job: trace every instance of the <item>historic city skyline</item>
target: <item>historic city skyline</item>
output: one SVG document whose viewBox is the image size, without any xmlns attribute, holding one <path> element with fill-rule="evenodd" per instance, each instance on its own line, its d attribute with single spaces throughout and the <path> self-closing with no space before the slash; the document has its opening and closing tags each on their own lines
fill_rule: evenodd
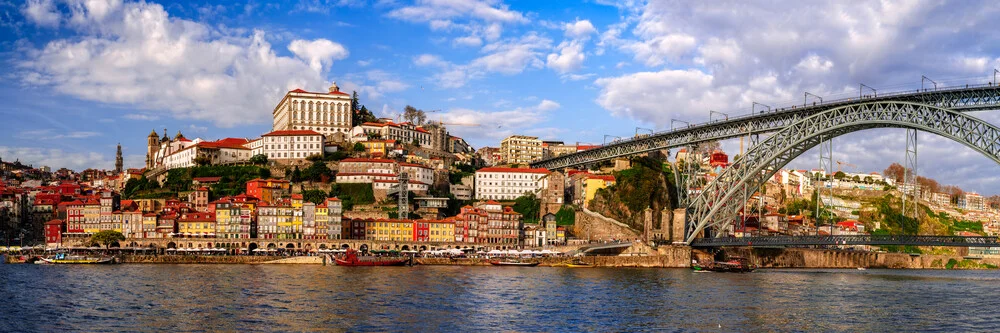
<svg viewBox="0 0 1000 333">
<path fill-rule="evenodd" d="M 552 4 L 529 2 L 353 2 L 349 5 L 308 1 L 280 5 L 249 3 L 231 6 L 115 2 L 89 7 L 58 1 L 32 1 L 6 5 L 2 29 L 6 61 L 16 71 L 0 84 L 0 93 L 13 102 L 2 108 L 8 135 L 0 139 L 0 156 L 42 165 L 79 168 L 113 168 L 115 144 L 122 142 L 126 168 L 143 165 L 146 133 L 164 128 L 206 138 L 251 137 L 268 132 L 274 103 L 288 90 L 324 91 L 335 80 L 347 91 L 359 91 L 361 101 L 379 116 L 394 116 L 406 105 L 437 111 L 430 118 L 482 125 L 478 128 L 449 128 L 475 147 L 494 146 L 511 133 L 574 142 L 601 143 L 605 135 L 628 136 L 638 127 L 669 129 L 671 118 L 692 122 L 708 121 L 710 109 L 737 115 L 754 101 L 774 106 L 799 101 L 804 91 L 827 97 L 852 94 L 858 83 L 888 90 L 918 87 L 921 74 L 947 85 L 947 78 L 961 76 L 988 82 L 997 63 L 996 39 L 985 25 L 992 9 L 974 4 L 899 3 L 842 5 L 774 4 L 783 8 L 803 7 L 802 15 L 769 20 L 770 9 L 679 4 L 676 11 L 659 2 L 606 5 L 601 1 L 582 3 L 569 10 Z M 956 174 L 989 175 L 996 166 L 973 151 L 929 135 L 921 139 L 922 157 L 949 155 L 947 159 L 924 160 L 920 173 L 985 194 L 994 194 L 998 180 L 988 176 L 967 177 Z M 887 130 L 853 134 L 837 140 L 834 154 L 869 171 L 880 171 L 891 160 L 902 160 L 903 132 Z M 795 162 L 804 168 L 816 165 L 812 153 Z M 722 146 L 732 153 L 739 143 L 725 142 Z M 977 116 L 989 120 L 998 118 L 986 113 Z M 111 71 L 130 75 L 99 75 Z M 960 22 L 961 30 L 947 22 Z"/>
</svg>

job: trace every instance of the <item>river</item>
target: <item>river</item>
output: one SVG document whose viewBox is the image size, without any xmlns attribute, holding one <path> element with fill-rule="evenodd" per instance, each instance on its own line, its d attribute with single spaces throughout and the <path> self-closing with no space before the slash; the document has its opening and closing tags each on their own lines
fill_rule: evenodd
<svg viewBox="0 0 1000 333">
<path fill-rule="evenodd" d="M 97 331 L 231 331 L 419 331 L 442 332 L 505 331 L 921 331 L 996 331 L 1000 326 L 1000 271 L 866 270 L 762 270 L 749 274 L 697 273 L 684 269 L 543 268 L 430 266 L 370 268 L 329 267 L 309 265 L 137 265 L 88 266 L 0 265 L 0 332 Z"/>
</svg>

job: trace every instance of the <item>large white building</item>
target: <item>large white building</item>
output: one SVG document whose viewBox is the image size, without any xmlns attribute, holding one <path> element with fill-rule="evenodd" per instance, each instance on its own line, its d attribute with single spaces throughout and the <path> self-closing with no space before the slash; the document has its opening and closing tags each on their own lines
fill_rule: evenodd
<svg viewBox="0 0 1000 333">
<path fill-rule="evenodd" d="M 542 142 L 537 137 L 517 135 L 513 135 L 504 139 L 501 143 L 500 151 L 505 163 L 514 164 L 528 164 L 543 158 L 543 153 Z"/>
<path fill-rule="evenodd" d="M 407 144 L 412 144 L 415 140 L 421 147 L 429 147 L 432 143 L 432 136 L 430 132 L 422 127 L 413 124 L 408 122 L 400 123 L 396 123 L 386 119 L 380 119 L 380 122 L 366 122 L 360 125 L 354 130 L 353 134 L 365 134 L 368 138 L 377 137 L 382 139 L 395 140 Z"/>
<path fill-rule="evenodd" d="M 477 170 L 475 174 L 475 198 L 478 200 L 513 200 L 527 193 L 535 193 L 547 187 L 547 175 L 549 171 L 543 168 L 535 169 L 490 167 Z"/>
<path fill-rule="evenodd" d="M 350 95 L 341 91 L 334 81 L 327 93 L 315 92 L 310 92 L 300 89 L 289 91 L 273 110 L 273 131 L 294 130 L 306 130 L 315 131 L 326 136 L 341 133 L 346 136 L 353 127 Z"/>
<path fill-rule="evenodd" d="M 159 150 L 152 145 L 149 150 L 152 154 L 152 158 L 146 162 L 152 163 L 152 167 L 162 167 L 168 170 L 176 168 L 181 168 L 197 166 L 196 159 L 200 157 L 207 158 L 210 165 L 231 164 L 245 162 L 249 160 L 252 155 L 251 149 L 246 146 L 250 141 L 242 138 L 227 138 L 216 141 L 206 141 L 200 138 L 189 140 L 178 133 L 174 140 L 165 139 L 159 142 Z"/>
<path fill-rule="evenodd" d="M 283 160 L 304 159 L 313 155 L 318 155 L 322 156 L 324 147 L 324 136 L 312 130 L 280 130 L 265 134 L 261 136 L 262 153 L 267 156 L 268 160 Z"/>
</svg>

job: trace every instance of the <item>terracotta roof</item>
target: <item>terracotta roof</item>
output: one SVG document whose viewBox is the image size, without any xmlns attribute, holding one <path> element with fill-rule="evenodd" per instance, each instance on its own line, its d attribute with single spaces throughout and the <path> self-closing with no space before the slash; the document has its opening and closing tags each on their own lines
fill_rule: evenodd
<svg viewBox="0 0 1000 333">
<path fill-rule="evenodd" d="M 222 177 L 196 177 L 192 179 L 195 181 L 202 182 L 216 182 L 220 181 Z"/>
<path fill-rule="evenodd" d="M 63 221 L 59 219 L 54 219 L 45 223 L 45 225 L 62 225 L 63 223 Z"/>
<path fill-rule="evenodd" d="M 348 94 L 343 92 L 337 91 L 324 93 L 318 92 L 310 92 L 300 88 L 293 90 L 289 91 L 289 93 L 300 93 L 321 94 L 338 95 L 351 96 Z"/>
<path fill-rule="evenodd" d="M 290 136 L 313 135 L 321 135 L 320 133 L 310 130 L 281 130 L 279 131 L 273 131 L 269 133 L 263 134 L 262 137 L 267 136 Z"/>
<path fill-rule="evenodd" d="M 346 158 L 348 159 L 341 160 L 340 163 L 376 163 L 395 163 L 395 161 L 387 159 L 362 158 Z"/>
<path fill-rule="evenodd" d="M 500 203 L 496 201 L 492 200 L 490 200 L 485 203 L 485 204 L 490 205 L 499 205 Z"/>
<path fill-rule="evenodd" d="M 518 168 L 496 167 L 490 167 L 488 168 L 483 168 L 475 171 L 478 172 L 503 172 L 526 173 L 534 173 L 547 174 L 550 172 L 546 169 L 542 168 L 531 169 L 525 168 Z"/>
<path fill-rule="evenodd" d="M 616 181 L 615 177 L 612 175 L 590 175 L 589 174 L 588 179 L 598 179 L 606 181 L 612 181 L 612 182 Z"/>
<path fill-rule="evenodd" d="M 301 199 L 303 198 L 302 194 L 292 194 L 291 197 L 293 199 Z"/>
</svg>

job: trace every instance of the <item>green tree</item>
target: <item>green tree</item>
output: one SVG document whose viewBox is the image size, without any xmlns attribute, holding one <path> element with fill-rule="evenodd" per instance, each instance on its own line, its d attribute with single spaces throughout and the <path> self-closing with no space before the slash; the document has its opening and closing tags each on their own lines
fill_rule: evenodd
<svg viewBox="0 0 1000 333">
<path fill-rule="evenodd" d="M 306 158 L 307 161 L 314 162 L 322 161 L 324 160 L 324 156 L 321 154 L 312 154 Z"/>
<path fill-rule="evenodd" d="M 251 163 L 257 165 L 263 165 L 267 164 L 268 160 L 267 156 L 263 154 L 259 154 L 252 156 L 249 161 Z"/>
<path fill-rule="evenodd" d="M 846 177 L 846 175 L 845 173 L 841 171 L 837 171 L 834 175 L 833 177 L 838 180 L 841 180 Z"/>
<path fill-rule="evenodd" d="M 302 174 L 298 167 L 299 166 L 295 166 L 290 179 L 291 182 L 301 182 L 302 180 Z"/>
<path fill-rule="evenodd" d="M 575 224 L 575 211 L 572 207 L 567 205 L 563 205 L 560 209 L 555 215 L 557 225 L 563 226 Z"/>
<path fill-rule="evenodd" d="M 528 193 L 515 199 L 515 203 L 513 207 L 513 210 L 521 214 L 525 222 L 538 222 L 541 200 L 531 193 Z"/>
<path fill-rule="evenodd" d="M 413 140 L 411 144 L 416 147 L 420 147 L 420 143 L 419 143 L 418 139 L 413 139 Z"/>
<path fill-rule="evenodd" d="M 408 105 L 404 107 L 403 118 L 407 121 L 416 125 L 422 125 L 426 120 L 426 114 L 424 110 L 417 109 L 412 106 Z"/>
<path fill-rule="evenodd" d="M 359 142 L 354 144 L 353 149 L 354 152 L 361 152 L 365 151 L 365 148 L 363 144 Z"/>
<path fill-rule="evenodd" d="M 305 169 L 301 176 L 306 180 L 315 181 L 313 182 L 321 181 L 324 175 L 330 176 L 331 171 L 323 161 L 316 161 L 311 165 Z"/>
<path fill-rule="evenodd" d="M 303 196 L 303 200 L 309 202 L 319 205 L 326 199 L 326 192 L 321 190 L 306 190 L 302 192 Z"/>
<path fill-rule="evenodd" d="M 104 245 L 106 249 L 110 247 L 110 245 L 116 242 L 120 242 L 126 239 L 124 235 L 120 232 L 112 230 L 104 230 L 93 234 L 91 238 L 91 242 L 99 244 Z"/>
<path fill-rule="evenodd" d="M 194 163 L 199 166 L 204 166 L 211 165 L 212 163 L 212 159 L 206 156 L 199 156 L 194 159 Z"/>
<path fill-rule="evenodd" d="M 856 175 L 851 178 L 851 180 L 854 182 L 861 182 L 861 178 L 858 176 Z"/>
</svg>

